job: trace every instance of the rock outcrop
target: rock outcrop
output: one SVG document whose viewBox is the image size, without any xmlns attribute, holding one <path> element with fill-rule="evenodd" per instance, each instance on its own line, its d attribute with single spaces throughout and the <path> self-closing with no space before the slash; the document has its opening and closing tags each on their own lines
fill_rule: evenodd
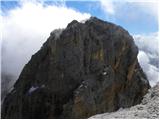
<svg viewBox="0 0 160 120">
<path fill-rule="evenodd" d="M 84 23 L 80 23 L 75 20 L 68 24 L 67 29 L 53 31 L 48 39 L 37 53 L 33 55 L 30 61 L 26 64 L 14 86 L 14 88 L 5 98 L 2 108 L 2 118 L 86 118 L 99 113 L 115 111 L 122 107 L 123 108 L 138 104 L 146 93 L 149 87 L 149 83 L 139 64 L 137 59 L 138 49 L 134 43 L 133 39 L 126 30 L 121 27 L 111 23 L 103 21 L 94 17 L 92 17 Z"/>
<path fill-rule="evenodd" d="M 117 119 L 115 118 L 124 119 L 158 119 L 159 117 L 159 84 L 157 84 L 157 85 L 150 89 L 149 90 L 148 92 L 144 97 L 141 103 L 142 104 L 139 104 L 130 108 L 126 108 L 124 109 L 120 108 L 118 111 L 114 112 L 101 114 L 90 117 L 90 119 Z"/>
</svg>

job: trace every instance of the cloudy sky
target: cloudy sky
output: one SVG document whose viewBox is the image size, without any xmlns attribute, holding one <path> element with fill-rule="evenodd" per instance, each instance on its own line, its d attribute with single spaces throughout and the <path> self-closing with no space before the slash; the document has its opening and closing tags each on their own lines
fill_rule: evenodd
<svg viewBox="0 0 160 120">
<path fill-rule="evenodd" d="M 138 57 L 140 63 L 143 69 L 147 75 L 152 86 L 158 81 L 159 54 L 158 45 L 158 0 L 122 0 L 103 0 L 83 0 L 79 1 L 71 0 L 56 1 L 28 0 L 13 1 L 1 0 L 1 8 L 0 15 L 2 22 L 0 22 L 0 28 L 2 32 L 2 40 L 1 44 L 2 50 L 2 73 L 9 74 L 15 76 L 14 81 L 17 79 L 23 67 L 29 60 L 34 53 L 39 49 L 49 36 L 51 31 L 57 28 L 65 28 L 69 22 L 70 22 L 74 19 L 80 21 L 88 19 L 91 16 L 95 16 L 106 21 L 109 21 L 119 25 L 128 30 L 131 35 L 133 35 L 135 42 L 140 49 Z"/>
</svg>

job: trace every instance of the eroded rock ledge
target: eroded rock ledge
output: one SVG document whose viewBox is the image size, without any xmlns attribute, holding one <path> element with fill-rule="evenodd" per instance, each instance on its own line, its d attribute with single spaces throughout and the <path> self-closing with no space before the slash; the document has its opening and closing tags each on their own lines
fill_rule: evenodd
<svg viewBox="0 0 160 120">
<path fill-rule="evenodd" d="M 51 35 L 38 52 L 32 56 L 31 60 L 26 64 L 14 86 L 14 88 L 7 96 L 2 107 L 2 118 L 86 118 L 99 113 L 115 111 L 122 107 L 125 108 L 140 103 L 140 102 L 150 86 L 148 81 L 139 64 L 137 59 L 138 49 L 134 43 L 132 36 L 130 36 L 128 32 L 121 27 L 111 23 L 103 21 L 94 17 L 92 17 L 84 23 L 80 23 L 75 20 L 68 24 L 67 28 L 59 32 L 52 32 Z"/>
</svg>

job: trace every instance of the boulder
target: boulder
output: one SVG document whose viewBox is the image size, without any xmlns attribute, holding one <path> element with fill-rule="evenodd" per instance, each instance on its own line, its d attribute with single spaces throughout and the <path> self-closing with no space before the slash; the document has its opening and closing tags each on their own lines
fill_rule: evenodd
<svg viewBox="0 0 160 120">
<path fill-rule="evenodd" d="M 6 96 L 2 106 L 2 118 L 87 118 L 95 114 L 106 112 L 110 112 L 118 110 L 120 108 L 126 108 L 138 104 L 146 93 L 150 86 L 146 76 L 140 66 L 137 59 L 138 49 L 133 40 L 132 36 L 125 30 L 121 27 L 109 22 L 103 21 L 94 17 L 92 17 L 84 23 L 81 23 L 75 20 L 68 24 L 66 28 L 62 30 L 56 30 L 51 32 L 50 36 L 37 53 L 32 56 L 30 61 L 24 67 L 18 79 L 14 85 L 14 89 Z"/>
</svg>

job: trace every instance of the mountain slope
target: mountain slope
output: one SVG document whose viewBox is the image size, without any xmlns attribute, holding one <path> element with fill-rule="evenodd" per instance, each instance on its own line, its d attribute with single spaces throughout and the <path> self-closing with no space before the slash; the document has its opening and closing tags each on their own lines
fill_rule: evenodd
<svg viewBox="0 0 160 120">
<path fill-rule="evenodd" d="M 7 96 L 4 101 L 2 108 L 2 118 L 86 118 L 95 114 L 114 111 L 122 107 L 128 107 L 140 103 L 142 98 L 146 93 L 149 87 L 149 83 L 139 64 L 137 59 L 138 49 L 134 43 L 133 39 L 126 30 L 121 27 L 111 23 L 103 21 L 94 17 L 92 17 L 84 23 L 80 23 L 75 20 L 68 24 L 67 28 L 63 30 L 57 30 L 53 31 L 48 39 L 37 53 L 33 55 L 30 61 L 26 64 L 14 86 L 14 88 Z"/>
</svg>

